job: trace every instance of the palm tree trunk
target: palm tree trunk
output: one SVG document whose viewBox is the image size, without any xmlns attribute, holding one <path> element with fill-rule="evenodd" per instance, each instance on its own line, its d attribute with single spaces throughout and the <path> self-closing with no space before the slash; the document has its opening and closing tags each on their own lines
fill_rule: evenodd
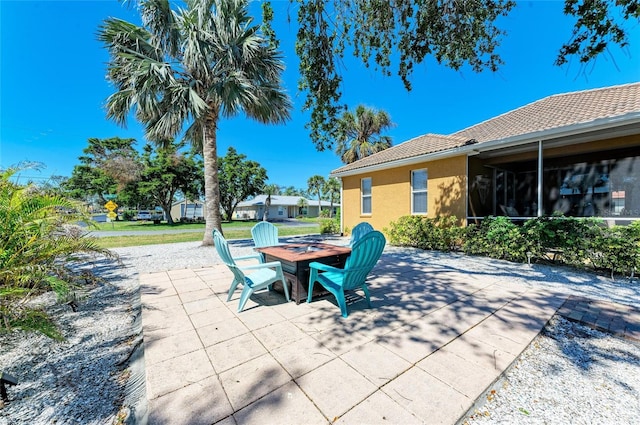
<svg viewBox="0 0 640 425">
<path fill-rule="evenodd" d="M 217 110 L 214 116 L 206 117 L 203 127 L 203 148 L 204 170 L 205 196 L 205 203 L 206 207 L 205 218 L 206 224 L 203 239 L 203 246 L 214 246 L 212 231 L 215 229 L 222 231 L 221 224 L 219 185 L 217 159 L 217 140 L 216 136 L 217 124 Z"/>
<path fill-rule="evenodd" d="M 271 203 L 271 199 L 270 194 L 269 194 L 266 199 L 265 204 L 265 211 L 263 215 L 263 221 L 268 221 L 269 208 L 270 208 Z"/>
</svg>

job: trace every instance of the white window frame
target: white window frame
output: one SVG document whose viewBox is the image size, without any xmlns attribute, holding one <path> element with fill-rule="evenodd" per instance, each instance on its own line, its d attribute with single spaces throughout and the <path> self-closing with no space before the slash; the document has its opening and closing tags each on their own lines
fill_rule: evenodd
<svg viewBox="0 0 640 425">
<path fill-rule="evenodd" d="M 372 215 L 372 177 L 361 178 L 361 215 Z M 368 212 L 364 211 L 365 199 L 369 199 L 369 203 L 370 209 Z M 369 193 L 365 195 L 365 181 L 369 181 Z"/>
<path fill-rule="evenodd" d="M 428 212 L 428 170 L 425 168 L 421 169 L 411 170 L 411 213 L 414 215 L 426 215 Z M 421 194 L 424 193 L 426 197 L 426 201 L 425 211 L 415 211 L 414 199 L 416 194 Z M 416 189 L 414 185 L 414 177 L 416 173 L 422 173 L 422 171 L 425 175 L 425 187 Z"/>
</svg>

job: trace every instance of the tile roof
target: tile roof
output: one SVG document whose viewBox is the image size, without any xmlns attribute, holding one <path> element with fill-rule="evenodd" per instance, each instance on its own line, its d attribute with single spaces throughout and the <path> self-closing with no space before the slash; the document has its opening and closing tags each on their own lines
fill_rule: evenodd
<svg viewBox="0 0 640 425">
<path fill-rule="evenodd" d="M 453 134 L 455 136 L 473 138 L 481 142 L 500 140 L 511 137 L 579 124 L 584 124 L 601 119 L 619 117 L 634 112 L 640 112 L 640 83 L 635 83 L 598 89 L 575 92 L 550 96 L 470 127 Z"/>
<path fill-rule="evenodd" d="M 588 123 L 603 119 L 621 117 L 631 113 L 640 113 L 640 83 L 628 84 L 597 89 L 554 95 L 542 99 L 449 135 L 425 134 L 392 147 L 388 149 L 332 171 L 333 175 L 371 166 L 380 165 L 414 157 L 449 150 L 463 146 L 471 141 L 475 141 L 479 145 L 486 142 L 502 140 L 517 136 L 523 136 L 547 130 L 559 129 L 575 125 L 588 125 Z"/>
<path fill-rule="evenodd" d="M 317 199 L 309 199 L 302 196 L 295 196 L 273 195 L 271 197 L 271 207 L 280 206 L 297 206 L 300 199 L 303 198 L 306 200 L 308 205 L 317 206 L 319 201 Z M 264 205 L 268 195 L 260 194 L 249 200 L 241 201 L 236 207 L 249 207 L 253 206 Z M 330 206 L 331 204 L 329 201 L 321 200 L 321 206 Z M 333 205 L 338 206 L 335 202 Z"/>
<path fill-rule="evenodd" d="M 425 134 L 382 151 L 337 169 L 331 173 L 335 173 L 382 164 L 403 159 L 410 158 L 428 153 L 432 153 L 446 150 L 462 146 L 468 141 L 468 138 L 433 134 Z"/>
</svg>

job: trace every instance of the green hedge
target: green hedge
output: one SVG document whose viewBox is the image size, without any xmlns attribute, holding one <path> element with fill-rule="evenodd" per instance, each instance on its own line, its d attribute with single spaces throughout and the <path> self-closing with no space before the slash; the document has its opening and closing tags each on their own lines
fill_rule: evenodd
<svg viewBox="0 0 640 425">
<path fill-rule="evenodd" d="M 384 229 L 390 239 L 390 243 L 397 246 L 409 246 L 424 249 L 447 251 L 455 250 L 459 248 L 465 230 L 457 225 L 457 219 L 454 217 L 437 217 L 432 219 L 421 216 L 403 216 L 396 222 L 391 222 L 391 229 Z"/>
<path fill-rule="evenodd" d="M 531 219 L 520 225 L 516 225 L 507 217 L 486 217 L 479 225 L 473 224 L 466 227 L 457 226 L 455 217 L 444 217 L 428 218 L 421 216 L 404 216 L 390 224 L 390 228 L 384 229 L 392 245 L 444 251 L 458 250 L 473 255 L 480 255 L 517 262 L 555 262 L 575 267 L 609 271 L 611 275 L 620 274 L 633 276 L 636 270 L 640 270 L 640 222 L 635 222 L 631 225 L 607 227 L 602 220 L 590 218 L 585 219 L 556 215 Z"/>
</svg>

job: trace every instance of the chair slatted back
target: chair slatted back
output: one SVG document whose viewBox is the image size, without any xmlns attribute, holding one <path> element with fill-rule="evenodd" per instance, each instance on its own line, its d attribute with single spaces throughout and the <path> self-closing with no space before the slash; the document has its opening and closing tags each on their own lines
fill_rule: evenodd
<svg viewBox="0 0 640 425">
<path fill-rule="evenodd" d="M 367 233 L 352 246 L 352 251 L 344 266 L 346 272 L 344 276 L 343 286 L 345 290 L 349 290 L 360 287 L 379 259 L 387 241 L 381 232 L 373 230 Z"/>
<path fill-rule="evenodd" d="M 218 254 L 227 267 L 231 270 L 238 282 L 245 282 L 246 280 L 244 273 L 239 269 L 234 260 L 230 252 L 228 244 L 226 240 L 220 232 L 216 229 L 213 230 L 214 242 L 215 246 Z"/>
<path fill-rule="evenodd" d="M 371 224 L 367 222 L 359 222 L 353 229 L 351 235 L 350 246 L 352 246 L 358 241 L 366 234 L 374 230 Z"/>
<path fill-rule="evenodd" d="M 274 225 L 265 221 L 263 221 L 256 224 L 251 230 L 252 237 L 255 245 L 255 247 L 259 247 L 274 246 L 279 244 L 278 233 L 278 228 Z"/>
</svg>

